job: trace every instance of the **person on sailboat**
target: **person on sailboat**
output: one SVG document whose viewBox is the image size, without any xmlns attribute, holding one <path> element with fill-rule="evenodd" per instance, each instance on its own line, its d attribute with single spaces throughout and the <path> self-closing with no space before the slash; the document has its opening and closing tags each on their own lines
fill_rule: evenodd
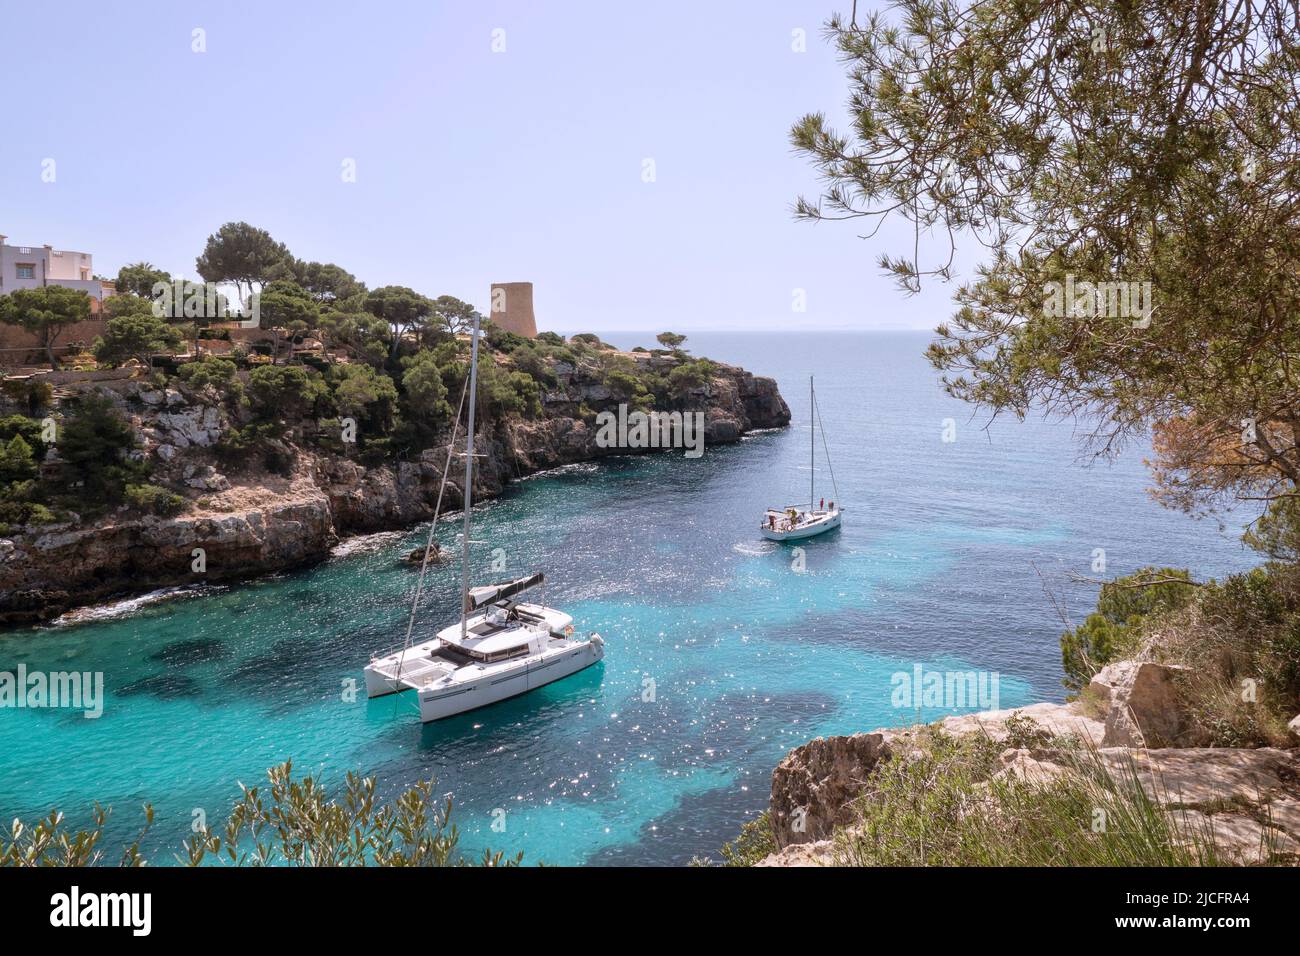
<svg viewBox="0 0 1300 956">
<path fill-rule="evenodd" d="M 825 510 L 825 501 L 824 497 L 819 500 L 819 510 Z"/>
</svg>

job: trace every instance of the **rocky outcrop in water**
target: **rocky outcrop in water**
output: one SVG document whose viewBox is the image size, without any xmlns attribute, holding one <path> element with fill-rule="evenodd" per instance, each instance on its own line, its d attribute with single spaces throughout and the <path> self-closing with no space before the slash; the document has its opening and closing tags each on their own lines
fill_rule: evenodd
<svg viewBox="0 0 1300 956">
<path fill-rule="evenodd" d="M 172 518 L 151 517 L 123 508 L 94 522 L 73 521 L 20 530 L 0 539 L 0 625 L 46 622 L 73 607 L 168 586 L 238 579 L 319 562 L 344 535 L 403 528 L 431 517 L 446 461 L 446 445 L 424 450 L 416 459 L 376 465 L 285 443 L 282 451 L 294 462 L 289 476 L 257 471 L 238 473 L 213 450 L 233 421 L 214 394 L 189 393 L 130 380 L 96 387 L 113 398 L 133 424 L 142 445 L 137 455 L 152 460 L 156 480 L 188 492 L 186 512 Z M 590 369 L 570 366 L 558 368 L 557 385 L 544 395 L 542 415 L 535 419 L 510 418 L 488 423 L 477 435 L 476 498 L 495 497 L 514 479 L 559 466 L 630 452 L 626 449 L 598 447 L 591 414 L 618 402 Z M 791 415 L 773 380 L 756 377 L 740 368 L 718 364 L 712 380 L 693 391 L 685 404 L 704 413 L 706 445 L 736 441 L 749 430 L 786 426 Z M 455 459 L 443 509 L 460 509 L 463 498 L 458 472 L 464 459 Z M 636 361 L 673 363 L 672 357 L 637 353 Z"/>
</svg>

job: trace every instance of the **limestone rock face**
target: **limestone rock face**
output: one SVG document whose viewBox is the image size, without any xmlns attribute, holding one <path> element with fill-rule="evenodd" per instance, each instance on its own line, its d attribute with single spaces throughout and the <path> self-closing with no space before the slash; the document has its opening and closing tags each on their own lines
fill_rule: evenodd
<svg viewBox="0 0 1300 956">
<path fill-rule="evenodd" d="M 1065 735 L 1072 734 L 1094 745 L 1102 745 L 1105 729 L 1102 722 L 1081 712 L 1073 704 L 1036 703 L 1025 707 L 960 715 L 945 718 L 940 722 L 944 730 L 952 734 L 983 732 L 996 741 L 1004 741 L 1008 735 L 1008 720 L 1014 717 L 1031 719 L 1047 734 Z"/>
<path fill-rule="evenodd" d="M 188 494 L 190 511 L 168 520 L 122 511 L 83 525 L 79 519 L 7 533 L 0 544 L 0 626 L 51 620 L 71 607 L 172 585 L 234 579 L 295 567 L 324 559 L 341 536 L 402 528 L 432 517 L 446 459 L 446 443 L 423 451 L 418 459 L 370 467 L 346 456 L 326 455 L 280 442 L 277 450 L 296 463 L 293 476 L 235 472 L 213 450 L 225 431 L 238 423 L 239 410 L 223 407 L 212 388 L 160 390 L 136 379 L 113 383 L 103 391 L 133 423 L 142 446 L 136 457 L 152 457 L 155 482 Z M 583 405 L 595 412 L 618 404 L 595 365 L 582 362 L 557 366 L 557 386 L 547 391 L 540 418 L 489 420 L 476 437 L 475 499 L 498 496 L 511 481 L 539 471 L 637 450 L 599 447 L 591 422 L 578 414 Z M 746 431 L 787 425 L 791 416 L 773 381 L 717 362 L 714 377 L 690 401 L 705 419 L 705 455 L 709 444 L 738 440 Z M 462 459 L 456 458 L 442 508 L 457 511 L 463 504 Z M 680 362 L 679 358 L 643 354 L 663 372 Z M 191 571 L 195 547 L 205 552 L 206 572 Z"/>
<path fill-rule="evenodd" d="M 792 844 L 754 864 L 758 867 L 815 867 L 832 865 L 833 855 L 833 840 L 822 840 L 810 843 Z"/>
<path fill-rule="evenodd" d="M 1034 746 L 1007 748 L 993 778 L 1013 777 L 1032 786 L 1048 786 L 1078 771 L 1076 761 L 1097 761 L 1118 782 L 1136 779 L 1149 799 L 1171 817 L 1175 839 L 1189 847 L 1212 841 L 1221 859 L 1234 864 L 1300 863 L 1300 749 L 1168 748 L 1103 747 L 1087 753 Z M 854 825 L 847 806 L 863 793 L 865 781 L 883 759 L 905 759 L 914 732 L 901 730 L 815 740 L 791 751 L 774 773 L 770 815 L 778 849 L 759 864 L 765 866 L 833 866 L 833 830 Z M 995 739 L 1008 733 L 1002 711 L 942 721 L 948 733 L 986 733 Z M 1078 715 L 1051 704 L 1022 709 L 1025 714 L 1039 707 L 1039 716 L 1056 717 L 1078 735 L 1096 729 L 1074 723 Z M 799 815 L 803 813 L 804 827 L 797 831 L 790 825 Z"/>
<path fill-rule="evenodd" d="M 220 516 L 183 516 L 167 519 L 149 516 L 41 535 L 22 551 L 15 551 L 0 569 L 0 625 L 52 620 L 69 607 L 104 599 L 131 590 L 228 580 L 311 563 L 326 557 L 337 538 L 326 498 L 320 495 Z M 203 571 L 194 571 L 195 548 L 203 549 Z"/>
<path fill-rule="evenodd" d="M 1205 733 L 1191 720 L 1183 703 L 1177 681 L 1187 668 L 1146 661 L 1125 661 L 1109 664 L 1093 678 L 1088 688 L 1093 697 L 1106 703 L 1104 746 L 1146 747 L 1151 748 L 1185 746 L 1207 742 Z"/>
<path fill-rule="evenodd" d="M 887 734 L 878 732 L 816 739 L 791 751 L 773 773 L 770 807 L 770 817 L 778 848 L 827 839 L 834 828 L 850 822 L 849 805 L 862 791 L 867 779 L 880 761 L 890 759 L 892 752 Z"/>
</svg>

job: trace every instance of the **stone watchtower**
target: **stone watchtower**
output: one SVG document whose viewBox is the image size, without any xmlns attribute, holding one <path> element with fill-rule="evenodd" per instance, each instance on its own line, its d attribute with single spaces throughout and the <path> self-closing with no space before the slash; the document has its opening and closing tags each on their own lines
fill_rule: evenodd
<svg viewBox="0 0 1300 956">
<path fill-rule="evenodd" d="M 500 328 L 531 339 L 536 337 L 537 330 L 533 306 L 533 284 L 529 282 L 509 282 L 492 284 L 489 319 Z"/>
</svg>

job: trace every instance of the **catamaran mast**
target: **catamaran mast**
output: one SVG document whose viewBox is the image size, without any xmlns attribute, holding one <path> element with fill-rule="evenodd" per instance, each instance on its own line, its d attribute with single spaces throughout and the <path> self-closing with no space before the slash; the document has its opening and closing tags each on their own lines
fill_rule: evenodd
<svg viewBox="0 0 1300 956">
<path fill-rule="evenodd" d="M 816 409 L 813 376 L 810 375 L 810 502 L 809 513 L 813 512 L 815 508 L 815 439 L 816 435 L 815 424 Z"/>
<path fill-rule="evenodd" d="M 469 573 L 470 517 L 472 502 L 472 489 L 475 429 L 477 361 L 480 327 L 480 319 L 476 312 L 473 321 L 471 348 L 471 363 L 469 375 L 469 406 L 467 430 L 467 442 L 463 499 L 464 503 L 462 546 L 462 589 L 461 639 L 465 640 L 467 636 L 467 620 L 469 600 Z"/>
</svg>

